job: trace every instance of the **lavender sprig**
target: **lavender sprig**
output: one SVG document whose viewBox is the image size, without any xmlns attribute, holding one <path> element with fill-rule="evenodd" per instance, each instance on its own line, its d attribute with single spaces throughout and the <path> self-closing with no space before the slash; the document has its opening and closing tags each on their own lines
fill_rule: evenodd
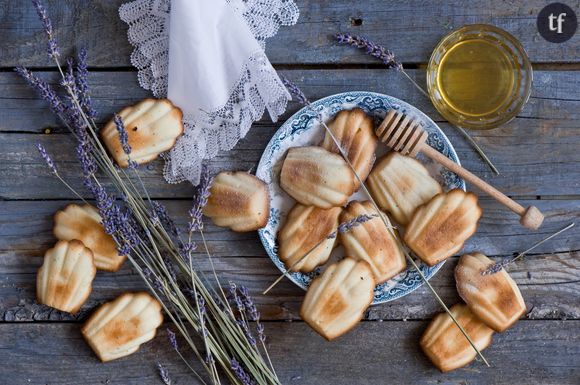
<svg viewBox="0 0 580 385">
<path fill-rule="evenodd" d="M 96 112 L 93 107 L 88 82 L 87 54 L 86 49 L 82 48 L 81 49 L 78 54 L 77 71 L 77 77 L 76 79 L 79 92 L 79 101 L 81 106 L 85 111 L 87 115 L 90 119 L 96 119 Z"/>
<path fill-rule="evenodd" d="M 284 85 L 293 96 L 295 96 L 298 102 L 303 105 L 309 105 L 310 103 L 308 99 L 307 99 L 305 95 L 297 85 L 285 77 L 281 75 L 281 79 Z"/>
<path fill-rule="evenodd" d="M 263 295 L 267 294 L 271 289 L 275 286 L 297 266 L 304 260 L 316 249 L 324 242 L 330 239 L 334 239 L 340 233 L 345 233 L 362 224 L 374 218 L 379 216 L 376 214 L 369 215 L 365 214 L 362 214 L 347 221 L 340 223 L 337 229 L 329 234 L 318 242 L 312 247 L 303 255 L 298 259 L 292 265 L 286 269 L 284 273 L 277 278 L 267 289 L 262 292 Z"/>
<path fill-rule="evenodd" d="M 132 150 L 131 147 L 129 143 L 128 134 L 124 125 L 124 123 L 121 117 L 117 114 L 115 114 L 114 118 L 114 122 L 116 126 L 117 130 L 119 134 L 119 140 L 125 154 L 130 155 Z"/>
<path fill-rule="evenodd" d="M 502 261 L 491 264 L 488 268 L 481 272 L 481 275 L 489 275 L 497 273 L 509 265 L 513 263 L 519 259 L 524 257 L 528 253 L 547 241 L 555 237 L 571 228 L 575 226 L 575 223 L 572 223 L 540 241 L 536 243 L 531 247 L 512 258 L 508 258 Z"/>
<path fill-rule="evenodd" d="M 158 371 L 161 379 L 165 385 L 171 385 L 172 383 L 171 379 L 170 379 L 168 370 L 160 363 L 158 361 L 157 365 Z"/>
<path fill-rule="evenodd" d="M 389 69 L 403 70 L 402 64 L 396 60 L 396 58 L 393 52 L 373 42 L 366 38 L 349 34 L 338 33 L 334 35 L 338 42 L 342 44 L 347 44 L 366 51 L 366 53 L 382 61 L 385 66 Z"/>
<path fill-rule="evenodd" d="M 365 214 L 362 214 L 347 221 L 340 223 L 336 231 L 329 234 L 325 239 L 331 239 L 336 238 L 338 233 L 345 233 L 351 230 L 355 227 L 360 225 L 374 218 L 376 218 L 379 216 L 376 214 L 369 215 Z"/>
<path fill-rule="evenodd" d="M 37 148 L 42 158 L 43 158 L 51 172 L 55 174 L 58 174 L 56 167 L 52 159 L 43 146 L 39 143 L 37 143 Z"/>
<path fill-rule="evenodd" d="M 207 204 L 210 193 L 210 189 L 213 182 L 213 177 L 210 175 L 208 167 L 204 164 L 200 178 L 200 182 L 196 190 L 196 194 L 193 202 L 193 206 L 190 210 L 189 213 L 191 220 L 188 226 L 188 231 L 191 232 L 199 231 L 203 229 L 203 209 Z"/>
<path fill-rule="evenodd" d="M 231 367 L 233 371 L 236 376 L 241 382 L 244 385 L 255 385 L 256 383 L 246 372 L 235 358 L 232 358 L 230 364 L 231 362 Z"/>
<path fill-rule="evenodd" d="M 48 37 L 48 57 L 57 61 L 60 56 L 51 21 L 46 10 L 39 0 L 34 0 L 32 1 L 43 24 L 45 33 Z"/>
<path fill-rule="evenodd" d="M 167 328 L 166 330 L 169 343 L 172 348 L 177 351 L 179 350 L 176 338 L 176 335 L 171 329 Z"/>
</svg>

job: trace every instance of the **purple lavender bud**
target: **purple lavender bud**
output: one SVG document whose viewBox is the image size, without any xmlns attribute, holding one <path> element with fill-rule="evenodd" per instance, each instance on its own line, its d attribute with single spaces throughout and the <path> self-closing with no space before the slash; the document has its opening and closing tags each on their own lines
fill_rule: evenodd
<svg viewBox="0 0 580 385">
<path fill-rule="evenodd" d="M 86 49 L 82 48 L 81 49 L 78 55 L 77 70 L 77 85 L 79 92 L 79 97 L 81 106 L 84 110 L 89 118 L 94 119 L 96 118 L 96 112 L 93 107 L 90 95 L 90 91 L 88 83 L 87 53 Z"/>
<path fill-rule="evenodd" d="M 119 115 L 115 114 L 114 119 L 119 135 L 119 139 L 122 147 L 124 151 L 127 155 L 130 155 L 131 151 L 131 147 L 129 143 L 128 134 L 126 130 L 122 119 Z"/>
<path fill-rule="evenodd" d="M 67 124 L 69 123 L 64 114 L 66 109 L 64 104 L 50 85 L 36 76 L 30 71 L 24 67 L 18 67 L 14 69 L 27 83 L 32 88 L 48 103 L 52 111 L 62 119 Z"/>
<path fill-rule="evenodd" d="M 54 163 L 51 158 L 46 151 L 46 149 L 39 143 L 38 142 L 37 146 L 39 153 L 46 163 L 49 169 L 50 169 L 52 173 L 57 174 L 57 170 Z"/>
<path fill-rule="evenodd" d="M 203 230 L 203 209 L 206 205 L 210 194 L 210 189 L 213 182 L 213 177 L 210 175 L 209 170 L 206 165 L 203 165 L 200 179 L 200 183 L 197 188 L 195 197 L 193 201 L 193 206 L 189 213 L 191 220 L 188 226 L 188 232 L 193 232 Z"/>
<path fill-rule="evenodd" d="M 242 367 L 235 358 L 232 358 L 230 362 L 232 371 L 233 371 L 236 376 L 240 381 L 243 385 L 253 385 L 257 383 L 253 380 L 251 378 Z"/>
<path fill-rule="evenodd" d="M 344 222 L 340 223 L 336 231 L 330 233 L 327 237 L 327 239 L 331 239 L 336 238 L 338 233 L 345 233 L 351 231 L 355 227 L 360 225 L 374 218 L 379 216 L 376 214 L 369 215 L 363 214 Z"/>
<path fill-rule="evenodd" d="M 304 94 L 297 85 L 285 77 L 281 76 L 282 81 L 284 85 L 289 91 L 297 100 L 300 104 L 305 105 L 309 105 L 310 103 Z"/>
<path fill-rule="evenodd" d="M 48 57 L 57 60 L 60 56 L 57 44 L 55 39 L 51 21 L 48 15 L 46 10 L 39 0 L 32 0 L 33 3 L 36 8 L 38 15 L 42 22 L 44 27 L 45 32 L 48 37 Z"/>
<path fill-rule="evenodd" d="M 390 69 L 391 68 L 399 70 L 403 68 L 401 63 L 397 62 L 393 52 L 363 37 L 347 34 L 338 33 L 334 35 L 336 39 L 340 44 L 347 44 L 366 51 L 366 53 L 382 61 L 385 66 Z"/>
<path fill-rule="evenodd" d="M 172 384 L 168 371 L 164 366 L 159 363 L 157 363 L 157 367 L 159 372 L 160 377 L 165 385 L 170 385 Z"/>
<path fill-rule="evenodd" d="M 167 328 L 166 330 L 167 332 L 168 340 L 171 346 L 174 350 L 178 351 L 178 346 L 176 338 L 176 335 L 171 329 Z"/>
<path fill-rule="evenodd" d="M 161 224 L 167 228 L 167 229 L 173 236 L 178 237 L 181 235 L 179 229 L 169 215 L 165 207 L 160 203 L 156 201 L 152 201 L 153 210 L 151 216 L 153 221 L 158 220 Z"/>
<path fill-rule="evenodd" d="M 510 259 L 506 259 L 506 260 L 499 262 L 497 262 L 489 266 L 488 268 L 481 272 L 481 275 L 491 275 L 500 272 L 504 267 L 504 266 L 508 265 L 511 261 Z"/>
<path fill-rule="evenodd" d="M 265 342 L 266 340 L 266 338 L 264 330 L 264 325 L 261 323 L 257 323 L 256 329 L 257 329 L 258 336 L 261 342 Z"/>
</svg>

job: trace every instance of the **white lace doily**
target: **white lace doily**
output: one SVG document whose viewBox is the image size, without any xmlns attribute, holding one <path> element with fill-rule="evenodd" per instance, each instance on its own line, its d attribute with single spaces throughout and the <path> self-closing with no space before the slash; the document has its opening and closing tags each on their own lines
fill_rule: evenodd
<svg viewBox="0 0 580 385">
<path fill-rule="evenodd" d="M 240 78 L 233 88 L 229 99 L 225 105 L 215 110 L 192 115 L 184 114 L 185 131 L 172 150 L 164 155 L 166 161 L 164 176 L 169 183 L 176 183 L 187 180 L 195 184 L 199 183 L 202 160 L 215 157 L 220 150 L 230 150 L 242 138 L 246 135 L 253 122 L 260 119 L 266 109 L 274 122 L 284 111 L 290 96 L 262 50 L 249 57 L 242 70 Z M 119 10 L 120 18 L 129 25 L 128 34 L 129 41 L 134 47 L 130 62 L 138 69 L 138 79 L 141 86 L 150 91 L 157 97 L 166 97 L 168 80 L 170 0 L 135 0 L 122 5 Z M 275 35 L 280 26 L 296 24 L 300 12 L 293 0 L 227 0 L 232 7 L 243 16 L 255 38 L 263 48 L 266 39 Z"/>
</svg>

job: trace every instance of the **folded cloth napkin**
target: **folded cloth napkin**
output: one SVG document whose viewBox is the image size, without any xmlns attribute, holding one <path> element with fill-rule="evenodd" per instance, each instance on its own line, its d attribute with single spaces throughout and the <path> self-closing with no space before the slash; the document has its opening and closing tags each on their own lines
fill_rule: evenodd
<svg viewBox="0 0 580 385">
<path fill-rule="evenodd" d="M 264 39 L 275 35 L 280 25 L 294 25 L 298 17 L 298 10 L 293 0 L 137 0 L 122 5 L 119 11 L 122 19 L 129 24 L 128 38 L 135 49 L 130 59 L 139 71 L 139 81 L 142 87 L 151 90 L 156 97 L 167 97 L 184 111 L 185 131 L 172 150 L 165 155 L 166 163 L 164 175 L 168 182 L 175 183 L 188 180 L 195 184 L 199 182 L 202 160 L 215 157 L 220 150 L 230 150 L 249 130 L 253 122 L 261 118 L 266 108 L 273 122 L 283 113 L 290 97 L 264 52 Z"/>
</svg>

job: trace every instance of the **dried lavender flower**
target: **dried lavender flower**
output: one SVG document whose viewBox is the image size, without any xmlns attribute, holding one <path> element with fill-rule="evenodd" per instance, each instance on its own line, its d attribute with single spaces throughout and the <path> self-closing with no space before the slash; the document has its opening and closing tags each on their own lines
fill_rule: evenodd
<svg viewBox="0 0 580 385">
<path fill-rule="evenodd" d="M 232 358 L 230 362 L 231 366 L 231 368 L 238 379 L 241 381 L 242 385 L 253 385 L 257 383 L 253 380 L 251 378 L 245 371 L 235 358 Z"/>
<path fill-rule="evenodd" d="M 128 136 L 128 134 L 125 128 L 122 118 L 117 114 L 115 114 L 114 119 L 118 133 L 119 133 L 119 140 L 123 149 L 124 152 L 128 155 L 130 155 L 131 151 L 131 147 L 129 143 Z"/>
<path fill-rule="evenodd" d="M 363 37 L 347 34 L 338 33 L 334 35 L 338 42 L 342 44 L 347 44 L 360 49 L 365 49 L 366 53 L 376 58 L 380 59 L 387 68 L 391 68 L 399 70 L 403 68 L 401 63 L 397 61 L 393 52 Z"/>
<path fill-rule="evenodd" d="M 90 95 L 90 91 L 88 83 L 87 53 L 86 49 L 82 48 L 81 49 L 78 54 L 77 69 L 77 76 L 76 80 L 79 93 L 79 101 L 81 106 L 84 110 L 89 118 L 94 119 L 96 118 L 96 112 L 93 107 Z"/>
<path fill-rule="evenodd" d="M 300 89 L 297 85 L 285 77 L 281 75 L 281 79 L 284 85 L 293 96 L 295 96 L 298 102 L 303 105 L 309 105 L 310 103 L 303 92 Z"/>
<path fill-rule="evenodd" d="M 51 21 L 48 15 L 46 10 L 39 0 L 34 0 L 32 1 L 43 24 L 45 32 L 48 37 L 48 54 L 49 58 L 56 60 L 60 57 L 60 55 L 54 34 Z"/>
<path fill-rule="evenodd" d="M 189 213 L 191 220 L 188 226 L 188 231 L 191 233 L 197 231 L 203 230 L 203 209 L 206 205 L 210 194 L 210 189 L 213 182 L 213 178 L 210 174 L 207 166 L 203 165 L 199 184 L 196 190 L 196 194 L 193 202 L 193 206 Z"/>
<path fill-rule="evenodd" d="M 55 165 L 52 159 L 49 155 L 44 147 L 39 143 L 38 142 L 37 146 L 39 153 L 46 163 L 48 167 L 51 171 L 52 173 L 57 174 L 57 170 Z"/>
<path fill-rule="evenodd" d="M 42 99 L 48 103 L 52 111 L 60 117 L 66 123 L 68 123 L 65 116 L 65 107 L 62 101 L 50 85 L 36 76 L 30 71 L 24 67 L 16 67 L 14 71 L 23 78 L 31 88 L 38 92 Z"/>
<path fill-rule="evenodd" d="M 167 328 L 166 330 L 167 332 L 168 340 L 172 348 L 177 351 L 178 350 L 178 346 L 176 338 L 176 335 L 171 329 Z"/>
<path fill-rule="evenodd" d="M 355 227 L 360 225 L 374 218 L 376 218 L 379 216 L 376 214 L 369 215 L 363 214 L 344 222 L 340 223 L 336 231 L 329 234 L 326 238 L 331 239 L 335 238 L 340 233 L 345 233 L 351 231 Z"/>
<path fill-rule="evenodd" d="M 172 384 L 168 371 L 162 364 L 158 362 L 157 365 L 158 370 L 160 377 L 165 385 L 170 385 Z"/>
</svg>

